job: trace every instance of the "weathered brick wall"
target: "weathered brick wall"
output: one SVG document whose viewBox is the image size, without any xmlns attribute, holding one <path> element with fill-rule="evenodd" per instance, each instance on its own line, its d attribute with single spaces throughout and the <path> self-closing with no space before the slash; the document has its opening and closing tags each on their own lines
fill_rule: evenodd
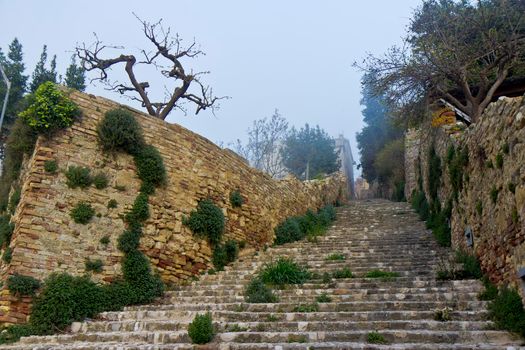
<svg viewBox="0 0 525 350">
<path fill-rule="evenodd" d="M 452 194 L 452 190 L 446 162 L 447 149 L 452 145 L 468 148 L 469 164 L 463 171 L 464 188 L 459 194 L 457 202 L 454 206 L 451 221 L 453 249 L 461 248 L 465 250 L 475 252 L 480 260 L 483 271 L 496 283 L 511 285 L 521 291 L 525 301 L 524 282 L 518 278 L 518 270 L 525 267 L 525 98 L 502 98 L 488 107 L 479 121 L 464 131 L 452 133 L 443 128 L 434 129 L 429 126 L 420 129 L 418 142 L 414 142 L 413 138 L 407 138 L 406 147 L 407 179 L 414 179 L 407 182 L 406 193 L 408 197 L 417 186 L 418 159 L 421 159 L 421 170 L 424 186 L 428 199 L 428 159 L 429 149 L 433 144 L 441 159 L 442 169 L 441 186 L 439 190 L 439 197 L 443 207 Z M 474 247 L 468 249 L 464 233 L 467 226 L 471 227 L 474 234 Z M 493 188 L 500 190 L 496 202 L 492 201 L 491 194 Z M 503 158 L 503 165 L 499 169 L 496 163 L 496 158 L 499 153 Z M 482 214 L 479 215 L 476 207 L 479 200 L 482 206 Z M 509 184 L 515 185 L 515 194 L 509 189 Z M 508 145 L 509 153 L 505 154 L 503 145 Z"/>
<path fill-rule="evenodd" d="M 132 205 L 140 186 L 132 157 L 124 153 L 111 154 L 103 153 L 97 142 L 96 127 L 107 111 L 120 106 L 116 103 L 96 96 L 75 92 L 70 96 L 81 108 L 83 117 L 69 129 L 62 131 L 51 139 L 39 138 L 33 155 L 27 163 L 22 189 L 22 196 L 14 218 L 16 226 L 11 243 L 12 263 L 2 266 L 2 280 L 15 273 L 32 276 L 42 280 L 52 272 L 66 272 L 77 275 L 85 274 L 85 259 L 100 259 L 104 262 L 103 272 L 92 276 L 96 281 L 110 281 L 120 274 L 120 262 L 122 254 L 117 248 L 117 239 L 124 229 L 123 215 Z M 176 124 L 168 124 L 131 109 L 143 128 L 146 140 L 158 148 L 162 155 L 168 174 L 168 184 L 150 197 L 151 218 L 146 222 L 140 249 L 148 256 L 153 267 L 166 283 L 178 283 L 210 266 L 211 249 L 206 241 L 193 236 L 190 230 L 182 224 L 182 218 L 194 209 L 201 198 L 212 198 L 222 209 L 227 219 L 225 237 L 247 242 L 247 246 L 258 249 L 274 240 L 274 227 L 286 217 L 304 213 L 308 208 L 315 209 L 325 204 L 346 198 L 346 180 L 341 173 L 320 181 L 301 182 L 293 178 L 277 181 L 247 165 L 244 160 L 228 150 L 223 150 L 208 140 Z M 103 171 L 108 175 L 110 185 L 104 189 L 71 189 L 67 187 L 64 172 L 71 165 L 91 167 L 92 173 Z M 28 300 L 16 300 L 4 287 L 0 295 L 0 322 L 23 322 L 28 314 Z M 70 216 L 70 210 L 80 201 L 90 202 L 97 214 L 88 225 L 75 224 Z M 240 208 L 232 208 L 229 199 L 230 192 L 238 189 L 246 202 Z M 57 160 L 60 170 L 57 174 L 47 174 L 43 167 L 45 160 Z M 107 209 L 109 199 L 115 199 L 118 203 L 117 209 Z M 111 242 L 106 246 L 100 243 L 100 239 L 107 235 Z"/>
</svg>

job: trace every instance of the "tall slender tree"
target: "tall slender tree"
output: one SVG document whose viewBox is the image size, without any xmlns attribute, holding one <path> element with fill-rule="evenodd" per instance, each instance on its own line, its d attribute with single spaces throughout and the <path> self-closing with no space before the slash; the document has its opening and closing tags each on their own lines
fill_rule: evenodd
<svg viewBox="0 0 525 350">
<path fill-rule="evenodd" d="M 76 57 L 74 54 L 71 58 L 71 62 L 66 71 L 64 84 L 67 86 L 76 89 L 80 91 L 84 91 L 86 87 L 85 80 L 85 69 L 81 66 L 76 64 Z"/>
<path fill-rule="evenodd" d="M 43 83 L 49 81 L 56 83 L 57 82 L 56 63 L 56 54 L 52 59 L 50 65 L 50 69 L 46 69 L 47 57 L 47 45 L 43 45 L 43 50 L 41 54 L 39 62 L 38 62 L 32 75 L 32 80 L 29 88 L 30 92 L 35 92 L 38 87 Z"/>
</svg>

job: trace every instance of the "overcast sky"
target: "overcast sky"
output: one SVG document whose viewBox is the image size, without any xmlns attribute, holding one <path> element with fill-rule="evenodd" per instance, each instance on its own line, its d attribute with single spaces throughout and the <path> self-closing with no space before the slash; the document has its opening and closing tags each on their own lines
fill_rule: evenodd
<svg viewBox="0 0 525 350">
<path fill-rule="evenodd" d="M 215 116 L 207 111 L 194 115 L 191 108 L 187 116 L 176 110 L 166 120 L 180 124 L 214 141 L 227 143 L 238 138 L 246 140 L 246 131 L 253 120 L 271 116 L 275 108 L 293 125 L 318 124 L 334 137 L 343 134 L 350 139 L 356 161 L 358 156 L 354 135 L 363 127 L 360 103 L 360 72 L 351 66 L 353 62 L 361 60 L 367 52 L 379 54 L 400 41 L 413 11 L 421 0 L 328 0 L 258 1 L 200 0 L 143 1 L 0 0 L 0 46 L 5 53 L 10 42 L 17 36 L 24 48 L 27 75 L 32 72 L 41 53 L 43 44 L 47 44 L 49 55 L 57 54 L 58 72 L 64 74 L 76 43 L 94 42 L 93 31 L 104 43 L 123 46 L 136 53 L 138 48 L 151 48 L 132 12 L 147 21 L 156 21 L 160 18 L 187 42 L 197 41 L 206 55 L 197 59 L 184 61 L 186 69 L 212 72 L 204 78 L 218 96 L 230 96 L 231 99 L 223 101 Z M 116 93 L 105 90 L 103 85 L 88 85 L 87 92 L 132 104 Z M 152 86 L 163 90 L 164 80 L 153 72 L 139 80 L 148 80 Z M 111 73 L 114 78 L 122 77 L 123 67 L 115 67 Z"/>
</svg>

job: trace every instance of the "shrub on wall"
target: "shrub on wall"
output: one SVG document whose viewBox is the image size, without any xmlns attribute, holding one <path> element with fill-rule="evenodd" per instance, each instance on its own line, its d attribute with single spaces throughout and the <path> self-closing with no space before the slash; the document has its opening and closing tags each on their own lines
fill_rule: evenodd
<svg viewBox="0 0 525 350">
<path fill-rule="evenodd" d="M 138 176 L 142 180 L 143 186 L 148 186 L 149 192 L 157 186 L 164 184 L 166 177 L 166 173 L 162 157 L 159 152 L 154 146 L 148 145 L 139 150 L 134 159 Z"/>
<path fill-rule="evenodd" d="M 136 198 L 133 205 L 132 209 L 127 213 L 125 218 L 127 223 L 131 225 L 131 226 L 135 226 L 140 224 L 148 219 L 150 214 L 149 211 L 148 199 L 148 195 L 144 193 L 140 193 Z"/>
<path fill-rule="evenodd" d="M 39 281 L 31 276 L 27 276 L 15 274 L 16 275 L 9 276 L 7 280 L 7 287 L 11 294 L 18 296 L 34 296 L 36 292 L 40 287 L 41 285 Z"/>
<path fill-rule="evenodd" d="M 107 187 L 109 182 L 107 175 L 105 173 L 99 172 L 93 176 L 92 181 L 94 185 L 97 189 L 103 189 Z"/>
<path fill-rule="evenodd" d="M 89 187 L 92 183 L 92 179 L 89 168 L 80 166 L 69 166 L 65 174 L 67 179 L 67 183 L 68 187 L 73 188 L 78 188 L 76 187 L 85 188 Z"/>
<path fill-rule="evenodd" d="M 241 195 L 239 190 L 235 190 L 235 191 L 230 192 L 230 204 L 235 208 L 237 207 L 241 207 L 244 202 L 244 200 L 242 196 Z"/>
<path fill-rule="evenodd" d="M 70 215 L 73 219 L 75 223 L 84 224 L 86 224 L 91 220 L 95 213 L 95 211 L 89 203 L 81 202 L 80 202 L 71 210 Z"/>
<path fill-rule="evenodd" d="M 214 204 L 212 200 L 208 199 L 200 201 L 197 206 L 197 209 L 191 212 L 189 218 L 185 219 L 183 223 L 190 228 L 194 234 L 205 238 L 214 246 L 220 243 L 224 229 L 225 223 L 224 215 L 221 209 Z"/>
<path fill-rule="evenodd" d="M 54 160 L 48 160 L 44 162 L 44 170 L 48 173 L 55 174 L 58 169 L 58 165 L 56 161 Z"/>
<path fill-rule="evenodd" d="M 103 271 L 103 263 L 100 259 L 92 260 L 88 258 L 85 262 L 85 269 L 87 272 L 91 272 L 100 273 Z"/>
<path fill-rule="evenodd" d="M 135 154 L 144 147 L 145 142 L 144 142 L 142 130 L 139 124 L 129 111 L 122 109 L 115 109 L 107 112 L 97 128 L 100 143 L 105 151 L 122 151 L 131 154 Z"/>
<path fill-rule="evenodd" d="M 9 215 L 5 215 L 0 217 L 0 247 L 2 247 L 6 242 L 7 244 L 11 241 L 11 237 L 15 226 L 14 224 L 10 222 L 10 217 Z"/>
<path fill-rule="evenodd" d="M 79 114 L 79 108 L 66 96 L 64 92 L 59 90 L 55 84 L 51 82 L 45 82 L 39 86 L 34 95 L 33 100 L 29 107 L 24 111 L 20 113 L 20 117 L 24 119 L 30 127 L 38 132 L 47 134 L 61 128 L 66 128 L 72 125 L 75 117 Z"/>
</svg>

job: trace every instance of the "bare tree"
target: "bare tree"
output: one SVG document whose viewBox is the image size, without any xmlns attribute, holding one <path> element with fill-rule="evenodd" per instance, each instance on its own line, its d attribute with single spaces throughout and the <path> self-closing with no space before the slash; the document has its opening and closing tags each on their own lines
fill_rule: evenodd
<svg viewBox="0 0 525 350">
<path fill-rule="evenodd" d="M 142 25 L 142 32 L 154 47 L 152 51 L 141 50 L 140 59 L 132 54 L 121 54 L 113 58 L 102 57 L 104 52 L 108 49 L 124 49 L 120 47 L 104 45 L 95 34 L 96 41 L 91 45 L 82 44 L 76 47 L 76 53 L 82 63 L 83 68 L 87 71 L 99 71 L 99 76 L 93 79 L 103 82 L 112 90 L 117 91 L 133 100 L 139 101 L 151 116 L 164 120 L 174 108 L 180 109 L 186 113 L 182 102 L 189 102 L 196 106 L 195 114 L 209 108 L 216 109 L 218 100 L 226 97 L 217 97 L 213 95 L 212 89 L 201 81 L 201 76 L 210 72 L 187 72 L 183 66 L 182 60 L 188 58 L 195 58 L 204 54 L 198 47 L 194 40 L 189 46 L 183 46 L 182 40 L 177 34 L 172 38 L 169 26 L 166 30 L 162 25 L 162 19 L 152 24 L 141 19 L 135 15 Z M 151 87 L 148 81 L 142 81 L 137 77 L 135 69 L 140 65 L 152 65 L 165 77 L 175 83 L 171 89 L 165 88 L 165 98 L 161 101 L 152 101 L 146 90 Z M 124 64 L 125 71 L 129 79 L 129 83 L 111 82 L 108 78 L 108 70 L 116 64 Z M 190 91 L 191 86 L 196 86 L 196 92 Z"/>
<path fill-rule="evenodd" d="M 521 0 L 480 0 L 473 4 L 468 1 L 444 0 L 425 0 L 413 17 L 404 46 L 391 48 L 383 57 L 369 56 L 364 63 L 364 70 L 371 73 L 367 76 L 375 80 L 365 82 L 374 86 L 377 93 L 387 95 L 392 106 L 406 111 L 406 107 L 420 106 L 429 96 L 438 96 L 444 98 L 469 117 L 464 119 L 467 124 L 478 120 L 483 111 L 493 98 L 496 91 L 515 68 L 525 64 L 525 3 Z"/>
<path fill-rule="evenodd" d="M 288 122 L 279 113 L 277 108 L 271 118 L 265 118 L 254 121 L 252 127 L 248 129 L 248 142 L 245 147 L 239 139 L 235 144 L 231 145 L 238 154 L 247 159 L 252 166 L 267 173 L 274 178 L 278 178 L 283 177 L 286 173 L 286 169 L 282 163 L 280 151 L 288 130 Z"/>
</svg>

